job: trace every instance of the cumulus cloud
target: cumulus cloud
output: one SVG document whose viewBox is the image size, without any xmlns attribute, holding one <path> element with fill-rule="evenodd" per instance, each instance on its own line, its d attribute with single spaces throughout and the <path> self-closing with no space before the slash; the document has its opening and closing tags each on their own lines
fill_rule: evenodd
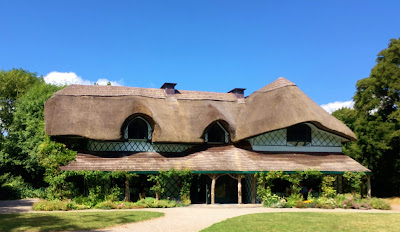
<svg viewBox="0 0 400 232">
<path fill-rule="evenodd" d="M 350 100 L 351 101 L 344 101 L 346 102 L 338 101 L 337 101 L 321 105 L 321 107 L 329 113 L 331 114 L 333 112 L 337 110 L 345 107 L 348 108 L 353 108 L 354 104 L 354 101 Z"/>
<path fill-rule="evenodd" d="M 92 81 L 83 79 L 75 73 L 73 72 L 58 72 L 54 71 L 49 73 L 44 77 L 45 82 L 50 84 L 57 85 L 69 85 L 73 84 L 86 85 L 92 85 L 96 83 L 100 85 L 107 85 L 108 82 L 110 82 L 112 86 L 118 86 L 122 85 L 119 82 L 115 81 L 111 81 L 107 79 L 98 79 L 97 81 L 93 82 Z"/>
</svg>

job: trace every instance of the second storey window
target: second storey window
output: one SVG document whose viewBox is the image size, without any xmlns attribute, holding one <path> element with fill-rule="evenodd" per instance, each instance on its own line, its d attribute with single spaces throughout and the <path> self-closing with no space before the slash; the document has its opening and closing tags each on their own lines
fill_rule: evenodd
<svg viewBox="0 0 400 232">
<path fill-rule="evenodd" d="M 150 125 L 146 120 L 141 117 L 136 117 L 129 123 L 125 132 L 125 139 L 142 140 L 151 140 L 151 134 L 152 130 Z"/>
<path fill-rule="evenodd" d="M 229 134 L 222 126 L 219 122 L 217 122 L 210 126 L 205 135 L 205 142 L 210 143 L 228 143 L 229 141 Z"/>
<path fill-rule="evenodd" d="M 310 144 L 311 142 L 311 129 L 308 125 L 304 124 L 299 124 L 297 125 L 292 126 L 288 128 L 287 129 L 287 142 L 292 145 L 295 146 L 306 146 Z"/>
</svg>

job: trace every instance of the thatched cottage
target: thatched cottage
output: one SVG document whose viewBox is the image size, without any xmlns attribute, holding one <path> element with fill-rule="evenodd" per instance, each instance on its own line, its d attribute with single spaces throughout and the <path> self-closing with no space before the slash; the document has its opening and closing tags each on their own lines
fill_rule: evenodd
<svg viewBox="0 0 400 232">
<path fill-rule="evenodd" d="M 356 139 L 355 135 L 348 127 L 324 110 L 301 91 L 295 84 L 284 78 L 280 78 L 246 97 L 243 89 L 237 88 L 225 93 L 178 90 L 173 83 L 166 83 L 159 89 L 112 86 L 93 86 L 71 85 L 55 93 L 45 104 L 45 119 L 46 133 L 56 139 L 79 151 L 75 161 L 60 168 L 64 170 L 93 170 L 110 171 L 123 170 L 141 174 L 149 174 L 172 168 L 179 170 L 188 169 L 202 176 L 192 184 L 199 190 L 192 192 L 192 202 L 206 202 L 206 191 L 211 190 L 211 202 L 256 202 L 254 173 L 262 171 L 282 170 L 289 173 L 299 170 L 318 170 L 324 173 L 340 175 L 347 171 L 371 173 L 368 169 L 342 153 L 342 144 Z M 170 191 L 173 196 L 173 184 Z"/>
</svg>

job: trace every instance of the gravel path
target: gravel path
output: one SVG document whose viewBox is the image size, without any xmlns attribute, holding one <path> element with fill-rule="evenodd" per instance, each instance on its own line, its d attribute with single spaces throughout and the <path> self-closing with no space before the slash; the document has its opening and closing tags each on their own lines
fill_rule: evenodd
<svg viewBox="0 0 400 232">
<path fill-rule="evenodd" d="M 268 208 L 262 207 L 258 204 L 245 204 L 241 205 L 233 204 L 199 205 L 194 204 L 187 207 L 161 209 L 140 209 L 126 210 L 129 211 L 150 211 L 163 212 L 166 216 L 136 223 L 132 223 L 114 227 L 97 230 L 98 232 L 125 231 L 156 232 L 160 231 L 187 232 L 199 231 L 208 227 L 213 224 L 229 218 L 247 214 L 258 213 L 289 212 L 343 212 L 350 213 L 354 212 L 359 213 L 400 213 L 400 206 L 392 204 L 393 210 L 356 210 L 334 209 L 330 210 L 322 209 L 312 209 L 314 208 L 304 209 L 293 208 L 287 209 L 286 208 L 280 209 Z M 32 211 L 32 205 L 38 199 L 23 199 L 25 200 L 0 201 L 0 213 L 37 213 L 37 211 Z M 61 213 L 70 213 L 76 211 L 62 211 Z M 84 210 L 87 211 L 105 211 L 103 210 Z M 110 211 L 114 210 L 106 210 Z"/>
<path fill-rule="evenodd" d="M 39 199 L 23 199 L 21 200 L 16 200 L 0 201 L 0 214 L 9 213 L 23 213 L 32 211 L 32 205 Z"/>
<path fill-rule="evenodd" d="M 286 209 L 277 209 L 261 207 L 260 205 L 218 205 L 214 206 L 206 205 L 192 205 L 188 207 L 161 209 L 145 209 L 145 210 L 161 212 L 165 213 L 166 216 L 150 220 L 134 223 L 98 230 L 98 232 L 102 231 L 118 231 L 116 232 L 125 231 L 156 232 L 161 231 L 170 232 L 192 232 L 199 231 L 208 227 L 213 224 L 229 218 L 247 214 L 258 213 L 287 212 L 344 212 L 348 213 L 352 212 L 363 213 L 400 213 L 400 211 L 394 210 L 387 211 L 381 210 L 355 210 L 335 209 L 331 210 L 319 209 L 300 209 L 296 208 Z"/>
</svg>

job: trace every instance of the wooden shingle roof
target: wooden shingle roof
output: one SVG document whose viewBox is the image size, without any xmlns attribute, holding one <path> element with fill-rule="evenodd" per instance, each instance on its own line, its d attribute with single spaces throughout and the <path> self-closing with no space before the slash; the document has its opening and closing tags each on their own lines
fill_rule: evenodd
<svg viewBox="0 0 400 232">
<path fill-rule="evenodd" d="M 217 172 L 232 173 L 252 173 L 262 171 L 284 171 L 288 172 L 310 170 L 318 170 L 327 173 L 342 173 L 346 171 L 353 172 L 371 172 L 369 170 L 351 158 L 340 153 L 279 153 L 271 154 L 246 150 L 231 145 L 225 146 L 211 147 L 207 149 L 176 157 L 165 154 L 154 152 L 124 153 L 114 153 L 110 152 L 106 153 L 87 154 L 81 153 L 77 155 L 76 160 L 65 166 L 61 167 L 61 170 L 88 170 L 111 171 L 153 172 L 161 170 L 168 170 L 171 168 L 178 170 L 188 169 L 198 173 L 213 173 Z"/>
</svg>

